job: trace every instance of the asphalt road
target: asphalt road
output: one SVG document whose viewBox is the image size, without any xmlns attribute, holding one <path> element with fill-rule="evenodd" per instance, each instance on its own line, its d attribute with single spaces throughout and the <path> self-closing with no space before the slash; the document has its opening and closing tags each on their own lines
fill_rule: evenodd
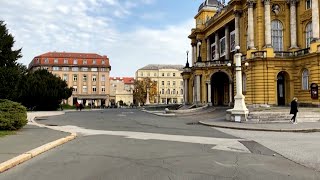
<svg viewBox="0 0 320 180">
<path fill-rule="evenodd" d="M 207 117 L 219 116 L 219 112 L 186 117 L 165 117 L 157 116 L 132 109 L 109 109 L 101 111 L 66 113 L 66 115 L 38 119 L 39 123 L 46 124 L 51 128 L 58 129 L 62 131 L 75 132 L 80 135 L 77 139 L 38 156 L 0 175 L 0 180 L 18 180 L 22 179 L 31 180 L 52 180 L 61 179 L 94 180 L 98 179 L 117 180 L 160 180 L 171 179 L 184 180 L 195 179 L 199 180 L 220 179 L 300 179 L 320 179 L 320 173 L 314 170 L 301 165 L 287 159 L 251 139 L 244 139 L 233 136 L 212 128 L 196 124 L 197 121 Z"/>
</svg>

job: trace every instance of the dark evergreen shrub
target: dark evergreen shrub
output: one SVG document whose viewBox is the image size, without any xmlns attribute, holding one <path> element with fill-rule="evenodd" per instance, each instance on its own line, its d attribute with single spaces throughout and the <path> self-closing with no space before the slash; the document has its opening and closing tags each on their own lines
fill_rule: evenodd
<svg viewBox="0 0 320 180">
<path fill-rule="evenodd" d="M 0 99 L 0 130 L 17 130 L 21 128 L 27 124 L 27 112 L 25 107 L 20 104 L 19 103 L 4 99 Z"/>
</svg>

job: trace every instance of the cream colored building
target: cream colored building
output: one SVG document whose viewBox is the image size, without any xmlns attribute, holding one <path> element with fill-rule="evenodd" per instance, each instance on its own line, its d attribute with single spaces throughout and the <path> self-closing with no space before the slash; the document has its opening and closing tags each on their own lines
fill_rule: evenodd
<svg viewBox="0 0 320 180">
<path fill-rule="evenodd" d="M 151 104 L 176 104 L 174 103 L 182 104 L 183 102 L 183 80 L 181 74 L 183 70 L 184 65 L 175 65 L 155 64 L 150 64 L 136 71 L 136 78 L 137 80 L 141 80 L 144 78 L 149 77 L 152 81 L 156 81 L 157 83 L 157 91 L 158 93 L 156 98 L 154 98 L 154 101 L 150 101 Z"/>
<path fill-rule="evenodd" d="M 109 87 L 109 73 L 111 69 L 108 57 L 92 53 L 79 53 L 57 52 L 50 52 L 34 57 L 34 58 L 29 65 L 30 70 L 42 69 L 46 69 L 57 76 L 66 81 L 69 87 L 73 87 L 73 94 L 65 103 L 73 106 L 76 102 L 81 103 L 87 106 L 91 105 L 95 107 L 106 106 L 109 104 L 109 96 L 110 92 Z"/>
<path fill-rule="evenodd" d="M 110 100 L 113 105 L 117 105 L 117 106 L 121 105 L 121 100 L 123 103 L 123 105 L 127 105 L 129 106 L 132 102 L 133 104 L 133 96 L 134 82 L 134 78 L 132 77 L 110 77 Z"/>
</svg>

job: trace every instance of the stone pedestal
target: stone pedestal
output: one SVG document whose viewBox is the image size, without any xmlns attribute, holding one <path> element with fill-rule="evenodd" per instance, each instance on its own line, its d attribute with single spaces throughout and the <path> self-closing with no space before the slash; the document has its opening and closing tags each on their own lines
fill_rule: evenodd
<svg viewBox="0 0 320 180">
<path fill-rule="evenodd" d="M 150 104 L 149 97 L 149 88 L 147 88 L 147 94 L 146 103 L 144 104 L 149 105 Z"/>
</svg>

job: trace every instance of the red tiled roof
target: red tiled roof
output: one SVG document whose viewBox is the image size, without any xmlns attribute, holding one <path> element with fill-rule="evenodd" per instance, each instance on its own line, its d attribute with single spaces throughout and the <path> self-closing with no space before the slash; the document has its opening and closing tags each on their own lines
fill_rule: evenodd
<svg viewBox="0 0 320 180">
<path fill-rule="evenodd" d="M 110 67 L 109 58 L 105 55 L 102 56 L 94 53 L 82 53 L 62 52 L 48 52 L 41 55 L 34 57 L 32 61 L 29 65 L 29 69 L 30 68 L 34 66 L 66 66 L 70 65 L 75 66 L 89 66 Z M 77 59 L 77 64 L 73 64 L 73 60 Z M 49 60 L 47 61 L 49 62 L 45 62 L 45 59 Z M 57 62 L 53 62 L 56 58 Z M 64 60 L 68 60 L 66 64 Z M 84 63 L 84 60 L 86 60 L 86 63 Z M 93 60 L 95 60 L 95 64 L 94 62 Z"/>
<path fill-rule="evenodd" d="M 133 84 L 134 82 L 134 78 L 132 77 L 110 77 L 110 79 L 109 77 L 110 81 L 115 80 L 123 81 L 125 85 L 126 84 Z"/>
</svg>

